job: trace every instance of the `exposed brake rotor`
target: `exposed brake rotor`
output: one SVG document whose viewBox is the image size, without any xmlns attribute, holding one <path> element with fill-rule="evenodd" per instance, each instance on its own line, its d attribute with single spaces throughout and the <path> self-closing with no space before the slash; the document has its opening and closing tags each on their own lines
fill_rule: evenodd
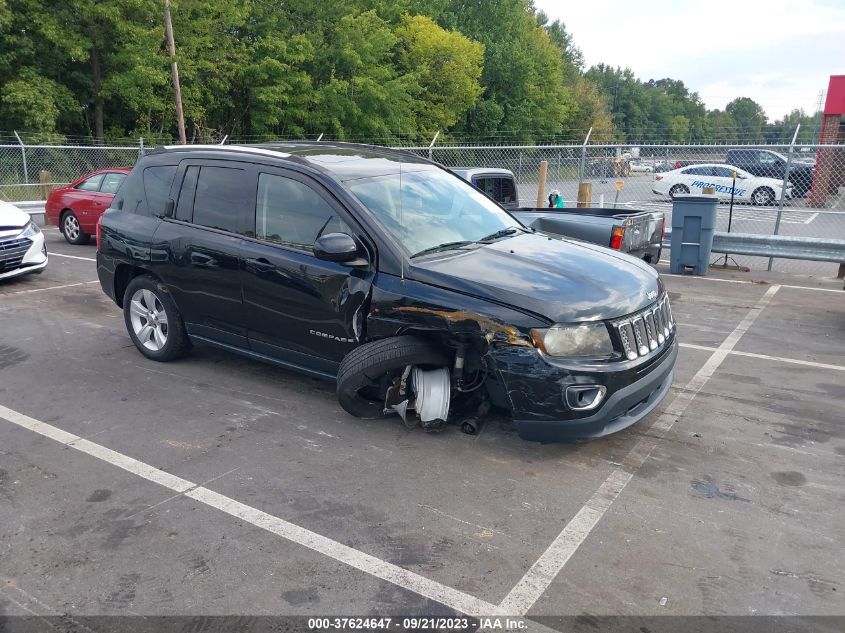
<svg viewBox="0 0 845 633">
<path fill-rule="evenodd" d="M 401 376 L 394 378 L 386 393 L 384 408 L 385 413 L 397 412 L 407 427 L 411 428 L 420 424 L 427 430 L 438 430 L 444 427 L 449 412 L 451 385 L 449 369 L 444 367 L 430 370 L 425 370 L 407 364 Z M 409 414 L 409 410 L 414 410 L 415 414 Z"/>
</svg>

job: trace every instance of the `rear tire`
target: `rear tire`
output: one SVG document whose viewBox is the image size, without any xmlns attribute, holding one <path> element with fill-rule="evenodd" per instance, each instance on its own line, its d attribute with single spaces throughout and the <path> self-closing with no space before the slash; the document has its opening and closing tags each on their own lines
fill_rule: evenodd
<svg viewBox="0 0 845 633">
<path fill-rule="evenodd" d="M 150 275 L 142 275 L 132 279 L 127 286 L 123 299 L 124 320 L 131 339 L 140 352 L 149 359 L 161 362 L 166 362 L 177 358 L 187 353 L 191 346 L 182 318 L 165 285 Z"/>
<path fill-rule="evenodd" d="M 425 338 L 407 335 L 383 339 L 362 345 L 354 349 L 345 356 L 340 365 L 337 377 L 337 398 L 342 408 L 352 415 L 360 418 L 373 419 L 385 417 L 384 408 L 384 394 L 377 388 L 385 374 L 401 374 L 406 365 L 444 367 L 450 365 L 449 357 L 442 351 Z"/>
<path fill-rule="evenodd" d="M 682 194 L 686 194 L 690 193 L 689 188 L 684 185 L 677 184 L 672 187 L 669 191 L 669 195 L 670 199 L 674 199 L 676 195 Z"/>
<path fill-rule="evenodd" d="M 80 245 L 87 244 L 90 239 L 90 235 L 82 231 L 78 218 L 73 211 L 69 210 L 62 214 L 60 222 L 60 229 L 67 242 L 74 245 Z"/>
<path fill-rule="evenodd" d="M 774 193 L 769 187 L 760 187 L 752 192 L 751 200 L 753 205 L 760 206 L 769 206 L 773 204 L 774 200 Z"/>
</svg>

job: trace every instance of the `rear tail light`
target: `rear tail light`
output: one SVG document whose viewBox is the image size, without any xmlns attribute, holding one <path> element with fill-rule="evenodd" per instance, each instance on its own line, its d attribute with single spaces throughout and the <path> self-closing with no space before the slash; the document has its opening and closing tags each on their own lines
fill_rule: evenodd
<svg viewBox="0 0 845 633">
<path fill-rule="evenodd" d="M 615 225 L 612 230 L 611 240 L 609 245 L 611 249 L 620 250 L 621 248 L 625 233 L 625 226 Z"/>
<path fill-rule="evenodd" d="M 97 222 L 96 229 L 96 242 L 97 250 L 100 250 L 102 226 L 102 217 L 101 215 Z"/>
<path fill-rule="evenodd" d="M 665 215 L 664 215 L 661 220 L 661 243 L 663 239 L 665 237 L 666 219 Z"/>
<path fill-rule="evenodd" d="M 681 168 L 681 164 L 680 162 L 676 162 L 675 165 L 675 169 L 679 169 Z"/>
</svg>

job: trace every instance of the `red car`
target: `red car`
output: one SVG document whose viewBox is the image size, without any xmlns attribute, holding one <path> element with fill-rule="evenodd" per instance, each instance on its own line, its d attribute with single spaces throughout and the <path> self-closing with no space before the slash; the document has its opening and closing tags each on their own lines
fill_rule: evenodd
<svg viewBox="0 0 845 633">
<path fill-rule="evenodd" d="M 58 225 L 66 240 L 72 244 L 85 244 L 96 231 L 96 226 L 100 217 L 109 206 L 116 192 L 131 168 L 108 168 L 89 173 L 67 186 L 53 190 L 50 194 L 45 206 L 47 216 L 51 223 Z"/>
</svg>

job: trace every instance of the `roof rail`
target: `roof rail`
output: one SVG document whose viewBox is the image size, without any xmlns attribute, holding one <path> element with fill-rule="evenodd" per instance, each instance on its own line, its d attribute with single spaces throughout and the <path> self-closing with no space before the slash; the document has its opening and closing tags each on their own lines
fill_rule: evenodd
<svg viewBox="0 0 845 633">
<path fill-rule="evenodd" d="M 290 154 L 277 150 L 240 145 L 198 144 L 196 145 L 166 145 L 162 149 L 171 150 L 203 150 L 226 151 L 246 153 L 258 154 L 276 157 L 289 157 Z"/>
</svg>

